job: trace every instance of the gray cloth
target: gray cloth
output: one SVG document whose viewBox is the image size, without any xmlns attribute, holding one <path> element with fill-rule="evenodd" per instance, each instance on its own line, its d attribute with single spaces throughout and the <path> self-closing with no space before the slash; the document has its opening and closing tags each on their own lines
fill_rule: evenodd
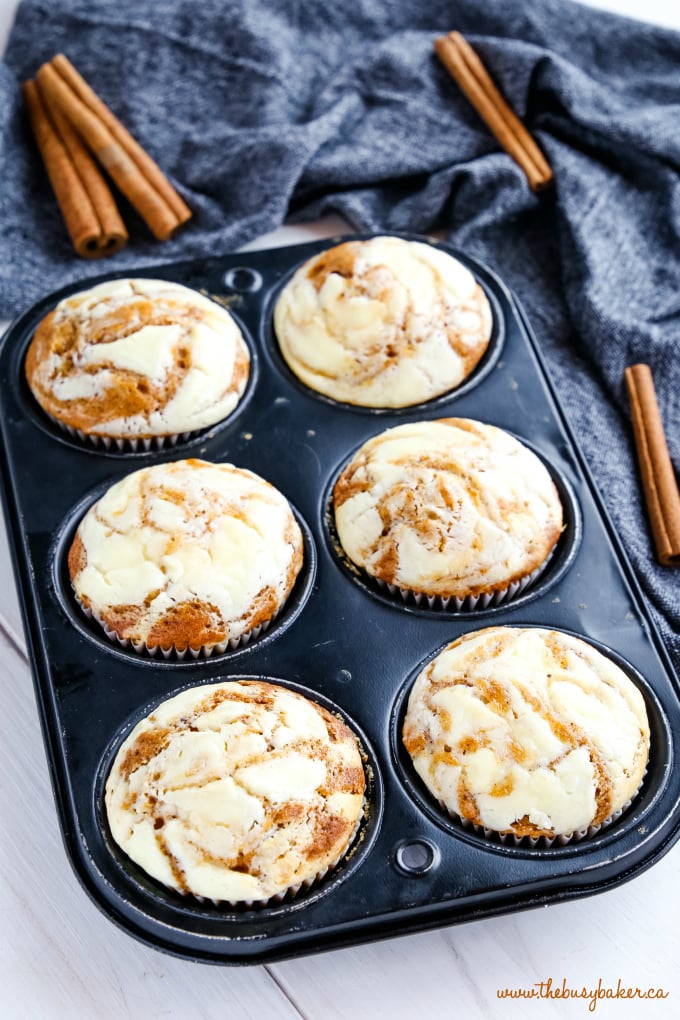
<svg viewBox="0 0 680 1020">
<path fill-rule="evenodd" d="M 680 35 L 557 0 L 358 0 L 338 6 L 317 0 L 87 0 L 28 0 L 20 5 L 0 78 L 0 319 L 15 313 L 52 289 L 92 273 L 228 251 L 290 219 L 303 220 L 336 210 L 359 229 L 425 232 L 440 228 L 449 240 L 495 267 L 519 296 L 539 337 L 564 406 L 636 570 L 675 665 L 680 667 L 680 571 L 657 566 L 639 493 L 623 379 L 623 367 L 640 359 L 651 364 L 676 469 L 680 460 L 680 187 Z M 195 212 L 192 222 L 169 244 L 159 245 L 129 209 L 123 211 L 132 233 L 129 247 L 107 263 L 87 264 L 74 257 L 22 114 L 18 84 L 62 49 L 164 169 Z M 466 33 L 513 105 L 538 137 L 556 171 L 555 196 L 538 200 L 433 56 L 432 39 L 453 27 Z"/>
</svg>

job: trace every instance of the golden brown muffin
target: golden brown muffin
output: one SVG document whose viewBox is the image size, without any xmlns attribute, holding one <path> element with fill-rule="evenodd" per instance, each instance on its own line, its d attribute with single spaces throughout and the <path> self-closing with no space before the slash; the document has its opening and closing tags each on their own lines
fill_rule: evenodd
<svg viewBox="0 0 680 1020">
<path fill-rule="evenodd" d="M 410 694 L 403 730 L 404 744 L 424 785 L 449 813 L 488 831 L 521 837 L 571 837 L 607 823 L 625 807 L 641 785 L 648 761 L 650 734 L 643 695 L 619 666 L 588 643 L 563 632 L 538 628 L 492 627 L 464 635 L 444 649 L 419 675 Z"/>
<path fill-rule="evenodd" d="M 243 394 L 250 372 L 250 355 L 237 324 L 227 310 L 197 292 L 173 282 L 149 279 L 123 279 L 107 282 L 65 298 L 40 323 L 28 349 L 25 368 L 29 388 L 44 411 L 64 428 L 95 440 L 127 442 L 182 435 L 216 424 L 232 412 Z"/>
<path fill-rule="evenodd" d="M 86 513 L 77 530 L 67 558 L 70 575 L 77 601 L 103 626 L 110 637 L 132 643 L 136 650 L 223 651 L 229 643 L 232 648 L 270 623 L 288 598 L 303 563 L 303 543 L 301 531 L 288 502 L 277 489 L 250 471 L 227 464 L 214 464 L 191 459 L 144 468 L 128 475 L 112 486 Z"/>
<path fill-rule="evenodd" d="M 560 535 L 564 523 L 560 499 L 549 473 L 537 456 L 502 429 L 468 419 L 452 418 L 409 423 L 389 429 L 365 442 L 340 475 L 333 489 L 333 506 L 339 542 L 350 560 L 379 582 L 415 594 L 443 600 L 505 595 L 510 587 L 527 583 L 547 560 Z"/>
<path fill-rule="evenodd" d="M 134 729 L 119 750 L 106 783 L 106 809 L 113 838 L 131 859 L 158 881 L 179 892 L 230 903 L 265 901 L 315 881 L 344 856 L 362 817 L 365 779 L 359 743 L 346 725 L 320 705 L 281 686 L 262 681 L 242 680 L 192 688 L 163 703 Z"/>
<path fill-rule="evenodd" d="M 412 406 L 452 390 L 470 375 L 486 351 L 491 336 L 492 318 L 488 298 L 469 270 L 445 251 L 423 243 L 388 236 L 362 241 L 349 241 L 321 253 L 303 264 L 284 288 L 276 304 L 274 319 L 276 336 L 285 361 L 296 376 L 310 388 L 332 399 L 362 406 L 379 408 Z"/>
</svg>

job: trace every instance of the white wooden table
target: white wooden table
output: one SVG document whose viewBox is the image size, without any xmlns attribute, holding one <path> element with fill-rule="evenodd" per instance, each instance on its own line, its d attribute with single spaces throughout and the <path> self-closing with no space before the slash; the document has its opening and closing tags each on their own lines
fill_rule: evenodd
<svg viewBox="0 0 680 1020">
<path fill-rule="evenodd" d="M 593 1014 L 602 1018 L 668 1018 L 680 1016 L 680 926 L 677 915 L 680 883 L 680 845 L 676 845 L 658 864 L 629 883 L 597 896 L 498 918 L 266 966 L 226 968 L 182 961 L 141 945 L 113 925 L 88 899 L 72 872 L 63 848 L 54 808 L 4 529 L 0 535 L 0 647 L 3 665 L 0 686 L 0 1018 L 36 1020 L 63 1018 L 171 1018 L 352 1020 L 423 1017 L 475 1018 L 587 1017 L 588 1001 L 547 999 L 515 1000 L 497 998 L 500 988 L 531 989 L 552 978 L 553 988 L 565 982 L 570 988 L 631 986 L 662 988 L 669 997 L 654 1001 L 600 1000 Z M 604 0 L 598 5 L 680 28 L 680 4 L 675 0 Z M 311 228 L 283 228 L 250 247 L 263 247 L 334 234 L 344 225 L 329 219 Z M 0 52 L 3 46 L 17 0 L 0 0 Z"/>
</svg>

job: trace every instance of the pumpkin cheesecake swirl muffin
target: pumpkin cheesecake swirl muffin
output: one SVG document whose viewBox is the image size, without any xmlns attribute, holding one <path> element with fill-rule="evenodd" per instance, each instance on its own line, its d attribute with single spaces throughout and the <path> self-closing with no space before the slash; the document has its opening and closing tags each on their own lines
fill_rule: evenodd
<svg viewBox="0 0 680 1020">
<path fill-rule="evenodd" d="M 418 676 L 410 696 L 403 728 L 403 742 L 424 785 L 448 813 L 489 832 L 523 838 L 567 839 L 590 833 L 618 816 L 638 790 L 647 767 L 650 733 L 643 695 L 621 668 L 585 641 L 559 631 L 535 628 L 494 627 L 467 634 L 445 648 Z"/>
<path fill-rule="evenodd" d="M 111 639 L 132 644 L 136 651 L 210 653 L 236 647 L 268 626 L 288 598 L 303 563 L 303 538 L 287 499 L 278 490 L 252 472 L 226 464 L 214 464 L 191 459 L 143 468 L 116 482 L 87 512 L 78 527 L 68 555 L 68 567 L 75 596 L 80 605 L 99 622 Z"/>
<path fill-rule="evenodd" d="M 136 864 L 156 880 L 181 893 L 232 904 L 262 902 L 313 883 L 337 863 L 348 849 L 363 814 L 365 778 L 358 741 L 346 725 L 322 706 L 279 685 L 257 680 L 237 680 L 188 689 L 167 701 L 137 725 L 119 749 L 106 783 L 105 802 L 112 838 Z"/>
<path fill-rule="evenodd" d="M 275 309 L 274 326 L 281 353 L 293 373 L 310 388 L 337 401 L 373 408 L 396 408 L 418 404 L 452 390 L 468 377 L 486 351 L 491 335 L 492 317 L 488 299 L 470 271 L 452 256 L 432 245 L 387 236 L 361 241 L 347 241 L 303 263 L 281 293 Z"/>
<path fill-rule="evenodd" d="M 333 507 L 338 540 L 349 559 L 379 583 L 416 597 L 424 596 L 440 605 L 470 608 L 515 595 L 533 579 L 546 562 L 564 527 L 561 500 L 547 469 L 533 452 L 500 428 L 467 419 L 449 418 L 401 425 L 382 432 L 365 443 L 338 477 L 333 490 Z"/>
<path fill-rule="evenodd" d="M 27 382 L 40 407 L 63 428 L 89 439 L 136 446 L 137 441 L 174 437 L 212 426 L 232 413 L 244 391 L 250 372 L 250 354 L 235 320 L 223 307 L 193 290 L 172 282 L 142 278 L 113 280 L 65 298 L 40 323 L 28 349 L 25 366 Z"/>
</svg>

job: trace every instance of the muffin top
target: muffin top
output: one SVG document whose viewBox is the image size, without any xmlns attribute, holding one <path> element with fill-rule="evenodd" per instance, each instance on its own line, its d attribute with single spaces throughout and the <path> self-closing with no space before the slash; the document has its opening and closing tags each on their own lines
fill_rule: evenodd
<svg viewBox="0 0 680 1020">
<path fill-rule="evenodd" d="M 191 459 L 147 467 L 129 474 L 113 485 L 87 512 L 80 523 L 69 552 L 68 565 L 75 596 L 104 625 L 122 640 L 180 650 L 211 645 L 238 638 L 272 618 L 284 603 L 302 566 L 303 544 L 301 531 L 286 499 L 277 489 L 254 473 L 228 464 L 214 464 Z"/>
<path fill-rule="evenodd" d="M 486 350 L 491 335 L 492 317 L 487 297 L 469 270 L 449 254 L 428 244 L 388 236 L 362 241 L 349 241 L 319 254 L 300 267 L 281 293 L 275 308 L 275 331 L 283 357 L 294 374 L 311 389 L 336 400 L 362 406 L 379 408 L 413 406 L 456 388 L 472 371 Z"/>
<path fill-rule="evenodd" d="M 269 682 L 239 680 L 188 689 L 167 701 L 137 725 L 119 749 L 106 784 L 105 803 L 113 839 L 146 873 L 172 889 L 217 901 L 242 902 L 266 900 L 313 880 L 341 858 L 356 831 L 363 809 L 365 779 L 358 741 L 345 724 L 323 707 L 294 692 Z"/>
<path fill-rule="evenodd" d="M 451 418 L 405 424 L 387 430 L 364 443 L 338 478 L 332 494 L 338 538 L 349 559 L 382 582 L 430 596 L 461 598 L 500 590 L 532 572 L 546 560 L 562 531 L 562 509 L 557 490 L 544 464 L 529 450 L 502 429 L 467 419 Z"/>
<path fill-rule="evenodd" d="M 562 632 L 536 628 L 491 627 L 465 635 L 448 646 L 420 673 L 411 692 L 403 730 L 404 744 L 424 785 L 449 812 L 495 832 L 534 837 L 568 835 L 603 822 L 626 805 L 641 785 L 649 754 L 649 729 L 643 696 L 627 675 L 611 660 L 584 641 Z"/>
<path fill-rule="evenodd" d="M 232 316 L 217 303 L 188 288 L 172 282 L 152 279 L 123 279 L 107 282 L 65 298 L 42 320 L 29 346 L 25 366 L 27 381 L 38 403 L 52 418 L 87 435 L 128 439 L 175 435 L 205 428 L 225 418 L 236 407 L 249 378 L 250 360 L 248 349 Z"/>
</svg>

